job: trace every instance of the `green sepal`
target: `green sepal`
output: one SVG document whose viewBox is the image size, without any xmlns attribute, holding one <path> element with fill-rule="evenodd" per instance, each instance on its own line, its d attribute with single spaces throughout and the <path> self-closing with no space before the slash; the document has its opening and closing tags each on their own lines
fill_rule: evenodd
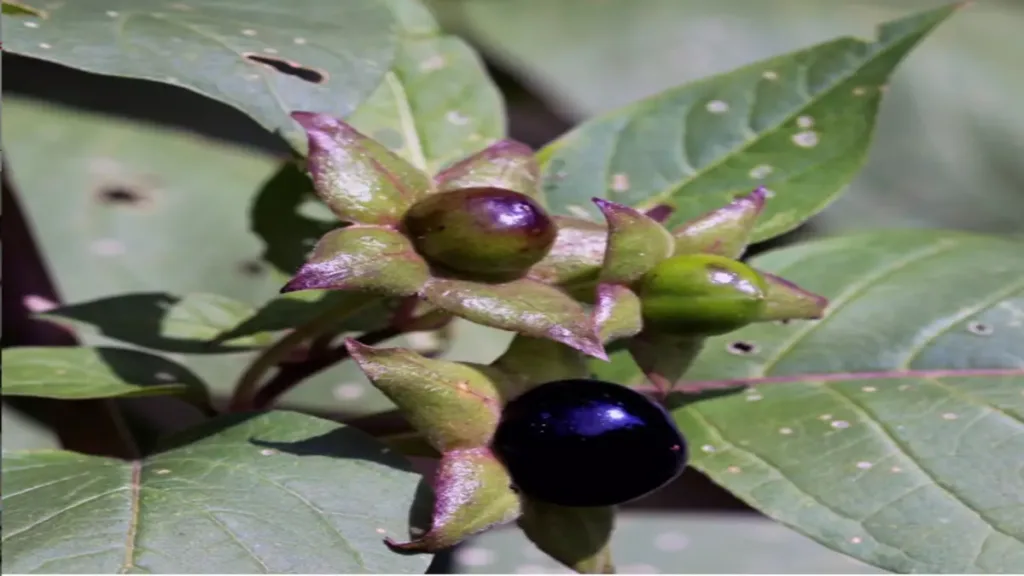
<svg viewBox="0 0 1024 576">
<path fill-rule="evenodd" d="M 497 372 L 487 367 L 426 358 L 408 349 L 370 347 L 350 338 L 344 342 L 351 356 L 374 386 L 394 402 L 407 421 L 439 452 L 483 447 L 488 444 L 497 425 L 502 405 L 501 393 L 493 378 Z"/>
<path fill-rule="evenodd" d="M 542 551 L 561 563 L 579 573 L 590 574 L 611 574 L 615 572 L 610 546 L 615 520 L 615 508 L 609 507 L 574 508 L 554 505 L 523 498 L 523 515 L 518 519 L 518 524 L 528 538 Z"/>
<path fill-rule="evenodd" d="M 320 239 L 306 263 L 302 265 L 293 278 L 281 290 L 282 294 L 299 290 L 322 289 L 371 291 L 393 296 L 405 296 L 415 294 L 429 278 L 429 266 L 415 251 L 410 241 L 396 230 L 380 226 L 353 225 L 331 231 Z"/>
<path fill-rule="evenodd" d="M 759 316 L 758 321 L 809 319 L 819 319 L 823 316 L 828 305 L 828 299 L 805 290 L 791 282 L 775 275 L 762 272 L 759 274 L 764 278 L 767 288 L 765 303 L 765 307 Z"/>
<path fill-rule="evenodd" d="M 625 286 L 614 284 L 602 284 L 597 287 L 596 302 L 593 313 L 595 328 L 604 343 L 636 335 L 643 329 L 642 304 L 637 294 Z"/>
<path fill-rule="evenodd" d="M 601 270 L 605 255 L 608 235 L 606 226 L 592 221 L 572 217 L 556 216 L 554 220 L 558 228 L 555 243 L 545 258 L 533 266 L 528 273 L 528 277 L 546 284 L 564 286 L 576 286 L 596 282 Z"/>
<path fill-rule="evenodd" d="M 435 552 L 452 546 L 473 535 L 492 527 L 514 521 L 521 513 L 520 497 L 511 489 L 511 480 L 504 467 L 486 447 L 446 452 L 442 456 L 434 483 L 435 500 L 430 530 L 420 537 L 404 543 L 399 543 L 389 538 L 386 542 L 395 549 L 404 552 L 424 553 Z"/>
<path fill-rule="evenodd" d="M 294 112 L 290 115 L 306 131 L 309 148 L 306 164 L 317 194 L 337 217 L 346 222 L 368 224 L 397 225 L 407 208 L 430 190 L 431 184 L 427 175 L 378 142 L 364 135 L 345 122 L 329 115 L 309 112 Z"/>
<path fill-rule="evenodd" d="M 672 335 L 645 330 L 628 341 L 628 348 L 634 360 L 652 384 L 663 394 L 667 394 L 685 374 L 703 347 L 706 338 L 698 336 L 684 336 Z"/>
<path fill-rule="evenodd" d="M 675 238 L 675 246 L 674 255 L 699 253 L 715 254 L 732 258 L 739 258 L 748 245 L 758 217 L 764 209 L 767 193 L 763 187 L 759 187 L 750 193 L 734 200 L 729 204 L 695 219 L 673 230 L 672 234 Z"/>
<path fill-rule="evenodd" d="M 500 380 L 504 396 L 506 401 L 542 383 L 566 379 L 585 378 L 590 376 L 585 356 L 576 350 L 550 340 L 520 335 L 515 336 L 504 353 L 490 365 L 506 376 Z"/>
<path fill-rule="evenodd" d="M 482 151 L 459 161 L 439 172 L 434 178 L 435 189 L 440 192 L 472 187 L 490 187 L 511 190 L 540 200 L 539 182 L 539 169 L 531 149 L 524 144 L 507 139 L 498 141 Z"/>
<path fill-rule="evenodd" d="M 598 198 L 593 198 L 594 202 L 604 215 L 608 223 L 608 237 L 606 251 L 600 276 L 602 282 L 627 285 L 633 283 L 656 266 L 660 262 L 672 255 L 674 247 L 673 237 L 661 224 L 638 211 L 626 206 Z"/>
</svg>

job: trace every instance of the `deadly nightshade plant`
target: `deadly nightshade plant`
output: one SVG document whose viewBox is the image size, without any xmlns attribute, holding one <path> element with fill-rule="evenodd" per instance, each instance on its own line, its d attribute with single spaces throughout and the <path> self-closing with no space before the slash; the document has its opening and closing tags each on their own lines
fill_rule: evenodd
<svg viewBox="0 0 1024 576">
<path fill-rule="evenodd" d="M 385 147 L 338 119 L 322 114 L 295 111 L 292 115 L 308 135 L 308 168 L 317 195 L 340 220 L 348 224 L 325 234 L 282 292 L 313 289 L 351 290 L 393 297 L 416 297 L 433 306 L 482 325 L 554 340 L 601 359 L 607 358 L 583 306 L 563 290 L 544 282 L 543 276 L 532 272 L 533 264 L 541 271 L 556 239 L 555 224 L 542 207 L 538 185 L 538 167 L 528 146 L 504 139 L 430 177 Z"/>
</svg>

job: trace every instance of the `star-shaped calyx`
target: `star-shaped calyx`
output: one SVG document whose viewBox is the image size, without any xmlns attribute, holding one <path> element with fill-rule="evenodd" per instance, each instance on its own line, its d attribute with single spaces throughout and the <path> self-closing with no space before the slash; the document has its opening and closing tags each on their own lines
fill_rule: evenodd
<svg viewBox="0 0 1024 576">
<path fill-rule="evenodd" d="M 589 377 L 585 355 L 553 341 L 516 335 L 506 352 L 490 365 L 485 365 L 429 359 L 407 349 L 370 347 L 351 339 L 345 343 L 351 355 L 376 388 L 386 395 L 428 444 L 441 456 L 434 484 L 435 500 L 431 530 L 408 542 L 387 541 L 392 548 L 408 552 L 432 552 L 455 545 L 473 534 L 516 520 L 527 535 L 541 550 L 579 572 L 603 573 L 611 571 L 611 558 L 607 545 L 612 530 L 614 510 L 610 507 L 568 508 L 531 500 L 513 489 L 512 479 L 491 445 L 505 403 L 526 391 L 545 382 Z"/>
<path fill-rule="evenodd" d="M 607 358 L 600 340 L 594 331 L 586 307 L 542 275 L 532 274 L 531 266 L 558 256 L 558 220 L 547 215 L 538 188 L 539 170 L 529 147 L 505 139 L 442 170 L 432 178 L 393 152 L 339 119 L 323 114 L 296 111 L 291 116 L 306 130 L 309 146 L 307 165 L 317 195 L 340 220 L 349 224 L 326 233 L 282 292 L 312 289 L 328 289 L 366 291 L 394 297 L 415 296 L 436 307 L 479 324 L 560 342 L 597 358 Z"/>
<path fill-rule="evenodd" d="M 696 219 L 671 232 L 650 216 L 623 205 L 601 199 L 593 199 L 608 221 L 608 240 L 596 292 L 593 324 L 605 343 L 625 338 L 632 356 L 651 382 L 664 392 L 670 390 L 688 368 L 708 337 L 727 333 L 754 322 L 821 318 L 828 301 L 774 275 L 757 271 L 738 260 L 748 245 L 756 221 L 764 207 L 766 191 L 759 188 L 724 207 Z"/>
</svg>

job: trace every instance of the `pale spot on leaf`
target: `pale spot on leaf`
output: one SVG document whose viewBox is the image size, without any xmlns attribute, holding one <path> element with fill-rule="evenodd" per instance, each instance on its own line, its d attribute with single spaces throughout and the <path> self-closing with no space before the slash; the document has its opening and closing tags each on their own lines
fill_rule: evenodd
<svg viewBox="0 0 1024 576">
<path fill-rule="evenodd" d="M 170 473 L 171 471 L 168 469 L 158 469 L 153 472 L 158 475 L 165 475 Z"/>
<path fill-rule="evenodd" d="M 92 243 L 91 248 L 92 252 L 100 256 L 114 256 L 122 254 L 125 252 L 125 248 L 124 244 L 117 240 L 113 239 L 99 239 Z"/>
<path fill-rule="evenodd" d="M 701 448 L 703 452 L 708 453 L 712 453 L 716 451 L 715 447 L 711 445 L 703 445 Z"/>
<path fill-rule="evenodd" d="M 495 553 L 491 550 L 479 547 L 466 547 L 457 551 L 456 556 L 456 561 L 461 564 L 467 566 L 486 566 L 492 564 L 495 559 Z"/>
<path fill-rule="evenodd" d="M 24 21 L 24 26 L 28 28 L 37 28 L 39 27 L 39 23 L 34 21 L 26 21 L 25 23 Z"/>
<path fill-rule="evenodd" d="M 823 414 L 818 417 L 818 419 L 824 421 L 828 421 L 832 419 L 834 417 L 830 414 Z"/>
<path fill-rule="evenodd" d="M 863 470 L 870 469 L 873 465 L 871 462 L 863 461 L 856 463 L 856 467 Z"/>
<path fill-rule="evenodd" d="M 727 468 L 728 473 L 737 474 L 741 472 L 741 468 L 737 466 L 731 466 Z"/>
<path fill-rule="evenodd" d="M 304 45 L 308 42 L 305 38 L 301 37 L 297 37 L 293 39 L 293 42 L 297 45 Z"/>
<path fill-rule="evenodd" d="M 852 537 L 850 540 L 850 542 L 854 544 L 858 544 L 862 542 L 862 538 L 860 537 Z"/>
<path fill-rule="evenodd" d="M 877 391 L 877 388 L 873 386 L 863 386 L 861 390 L 866 393 L 871 393 Z"/>
<path fill-rule="evenodd" d="M 451 123 L 455 125 L 464 125 L 469 122 L 469 118 L 463 115 L 459 112 L 453 110 L 446 113 L 446 120 Z"/>
<path fill-rule="evenodd" d="M 263 48 L 263 52 L 270 54 L 274 54 L 278 53 L 278 50 L 274 48 L 270 47 Z"/>
<path fill-rule="evenodd" d="M 256 36 L 257 32 L 255 30 L 251 29 L 245 29 L 241 31 L 242 34 L 249 37 Z"/>
<path fill-rule="evenodd" d="M 729 106 L 726 102 L 719 100 L 710 100 L 706 105 L 706 110 L 711 113 L 718 114 L 723 113 L 729 110 Z"/>
<path fill-rule="evenodd" d="M 763 399 L 763 396 L 759 394 L 750 394 L 746 396 L 746 400 L 749 402 L 759 401 L 759 400 Z"/>
<path fill-rule="evenodd" d="M 691 541 L 687 535 L 674 531 L 659 533 L 654 540 L 654 547 L 659 550 L 668 552 L 684 550 L 690 545 Z"/>
<path fill-rule="evenodd" d="M 112 17 L 110 18 L 115 18 L 119 16 L 119 12 L 114 10 L 110 10 L 106 12 L 107 16 Z"/>
<path fill-rule="evenodd" d="M 335 387 L 332 392 L 334 397 L 340 400 L 351 400 L 361 397 L 365 392 L 365 386 L 359 383 L 353 383 L 344 383 Z"/>
<path fill-rule="evenodd" d="M 842 420 L 837 420 L 831 423 L 832 428 L 841 429 L 845 429 L 850 426 L 849 422 Z"/>
<path fill-rule="evenodd" d="M 264 449 L 260 451 L 260 454 L 265 456 L 269 456 L 277 454 L 277 451 L 273 449 Z"/>
<path fill-rule="evenodd" d="M 867 89 L 866 88 L 862 86 L 857 86 L 859 87 L 855 87 L 852 91 L 853 96 L 862 96 L 866 94 L 867 93 Z"/>
<path fill-rule="evenodd" d="M 624 173 L 617 173 L 612 176 L 611 189 L 616 192 L 622 192 L 627 191 L 630 187 L 630 181 L 628 175 Z"/>
<path fill-rule="evenodd" d="M 773 81 L 778 79 L 778 74 L 774 71 L 768 70 L 763 72 L 762 76 L 765 80 Z"/>
<path fill-rule="evenodd" d="M 792 428 L 784 427 L 779 429 L 779 433 L 783 435 L 789 435 L 793 433 L 793 432 Z"/>
<path fill-rule="evenodd" d="M 796 123 L 798 127 L 806 129 L 814 126 L 814 119 L 810 116 L 804 115 L 797 118 Z"/>
<path fill-rule="evenodd" d="M 770 175 L 774 170 L 772 166 L 763 164 L 754 167 L 750 170 L 749 174 L 752 179 L 763 179 Z"/>
<path fill-rule="evenodd" d="M 987 336 L 992 334 L 994 330 L 991 326 L 980 322 L 972 322 L 967 325 L 967 330 L 973 334 L 981 336 Z"/>
<path fill-rule="evenodd" d="M 580 218 L 590 219 L 592 214 L 583 207 L 578 205 L 571 205 L 567 207 L 567 211 L 573 215 Z"/>
<path fill-rule="evenodd" d="M 817 146 L 819 142 L 819 136 L 817 132 L 810 130 L 806 130 L 794 134 L 791 138 L 794 143 L 798 146 L 806 148 L 809 148 Z"/>
<path fill-rule="evenodd" d="M 958 417 L 958 415 L 954 413 L 944 413 L 943 415 L 942 413 L 942 418 L 946 420 L 956 420 Z"/>
<path fill-rule="evenodd" d="M 419 67 L 421 71 L 426 72 L 438 70 L 445 66 L 446 62 L 443 56 L 439 55 L 435 55 L 421 62 Z"/>
<path fill-rule="evenodd" d="M 53 46 L 47 43 L 41 43 L 37 46 L 42 49 L 49 49 Z"/>
</svg>

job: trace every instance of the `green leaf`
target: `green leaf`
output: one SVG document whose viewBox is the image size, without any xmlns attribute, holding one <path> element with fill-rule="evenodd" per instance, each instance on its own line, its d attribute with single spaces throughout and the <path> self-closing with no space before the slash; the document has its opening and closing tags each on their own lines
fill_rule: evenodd
<svg viewBox="0 0 1024 576">
<path fill-rule="evenodd" d="M 382 535 L 405 535 L 409 530 L 409 517 L 420 480 L 404 461 L 361 432 L 332 422 L 291 412 L 224 417 L 168 442 L 167 450 L 138 461 L 128 462 L 61 451 L 3 453 L 4 513 L 3 545 L 5 570 L 13 572 L 286 573 L 423 573 L 431 559 L 426 556 L 403 556 L 387 551 Z"/>
<path fill-rule="evenodd" d="M 602 345 L 593 329 L 587 312 L 581 304 L 559 289 L 526 278 L 501 284 L 487 284 L 451 279 L 431 278 L 422 290 L 423 297 L 433 304 L 468 320 L 491 327 L 515 332 L 528 336 L 551 339 L 599 358 L 605 357 Z"/>
<path fill-rule="evenodd" d="M 33 450 L 57 448 L 61 445 L 56 433 L 40 422 L 3 403 L 2 408 L 2 443 L 4 451 L 19 450 Z"/>
<path fill-rule="evenodd" d="M 418 168 L 432 174 L 445 165 L 468 155 L 505 135 L 505 114 L 502 98 L 476 53 L 461 39 L 443 33 L 430 13 L 418 0 L 386 0 L 398 22 L 398 49 L 390 69 L 377 89 L 348 120 L 357 129 L 386 145 Z"/>
<path fill-rule="evenodd" d="M 357 225 L 338 229 L 328 233 L 319 241 L 307 261 L 290 281 L 282 288 L 283 292 L 313 289 L 329 289 L 363 291 L 371 291 L 392 296 L 408 296 L 416 293 L 425 283 L 429 275 L 428 265 L 415 251 L 410 241 L 400 232 L 386 227 Z"/>
<path fill-rule="evenodd" d="M 241 110 L 271 131 L 279 132 L 300 149 L 305 137 L 288 116 L 292 110 L 312 110 L 340 117 L 347 116 L 376 89 L 396 54 L 398 41 L 393 32 L 395 18 L 385 5 L 371 0 L 354 0 L 336 4 L 305 0 L 285 5 L 269 0 L 201 1 L 171 4 L 156 1 L 112 0 L 101 3 L 69 3 L 49 6 L 47 19 L 21 17 L 4 28 L 5 50 L 96 73 L 159 81 L 187 88 Z"/>
<path fill-rule="evenodd" d="M 967 229 L 989 233 L 1018 232 L 1024 199 L 1019 187 L 1024 175 L 1019 142 L 1024 141 L 1024 107 L 1019 107 L 1017 95 L 1024 92 L 1024 70 L 1016 56 L 1024 51 L 1024 4 L 1013 0 L 974 3 L 936 30 L 892 79 L 877 120 L 869 161 L 844 194 L 813 221 L 814 232 L 844 229 L 923 227 Z M 682 84 L 726 72 L 773 54 L 782 54 L 845 34 L 868 36 L 874 23 L 946 4 L 951 0 L 864 0 L 837 3 L 814 0 L 775 0 L 769 3 L 740 0 L 602 0 L 601 10 L 593 10 L 591 0 L 488 2 L 437 0 L 434 4 L 440 16 L 453 11 L 451 24 L 530 86 L 537 89 L 575 119 L 595 116 Z"/>
<path fill-rule="evenodd" d="M 753 234 L 754 242 L 791 230 L 830 203 L 864 163 L 882 93 L 892 71 L 917 43 L 956 9 L 954 5 L 883 24 L 874 43 L 846 38 L 752 64 L 729 73 L 679 87 L 585 123 L 541 152 L 544 191 L 554 211 L 563 213 L 586 212 L 585 199 L 596 194 L 644 209 L 667 203 L 677 209 L 666 223 L 669 227 L 719 207 L 763 182 L 773 193 Z"/>
<path fill-rule="evenodd" d="M 363 224 L 396 226 L 407 209 L 430 190 L 430 182 L 423 172 L 373 139 L 366 136 L 344 121 L 327 114 L 303 111 L 290 114 L 304 129 L 308 138 L 309 150 L 307 161 L 315 192 L 341 221 Z"/>
<path fill-rule="evenodd" d="M 1024 267 L 1019 242 L 992 237 L 940 232 L 906 231 L 840 237 L 770 253 L 753 260 L 758 267 L 784 275 L 832 301 L 825 317 L 818 322 L 760 323 L 711 340 L 681 385 L 684 390 L 707 390 L 751 385 L 755 388 L 702 401 L 682 396 L 674 415 L 693 446 L 692 464 L 757 509 L 835 549 L 885 569 L 898 572 L 1012 572 L 1024 570 L 1024 518 L 1019 514 L 1024 482 L 1019 472 L 1024 461 L 1024 360 L 1020 345 L 1024 323 Z"/>
<path fill-rule="evenodd" d="M 115 340 L 155 350 L 195 354 L 235 352 L 268 345 L 273 340 L 268 333 L 255 333 L 221 342 L 213 342 L 217 337 L 241 322 L 254 311 L 248 304 L 213 294 L 189 294 L 179 297 L 163 293 L 126 294 L 63 306 L 43 314 L 39 318 L 67 325 L 75 329 L 93 331 Z"/>
<path fill-rule="evenodd" d="M 610 546 L 615 520 L 615 509 L 611 507 L 569 508 L 525 499 L 523 507 L 523 513 L 518 522 L 524 533 L 540 550 L 579 573 L 599 574 L 615 572 Z"/>
<path fill-rule="evenodd" d="M 131 397 L 170 394 L 185 394 L 204 401 L 206 392 L 201 381 L 187 369 L 164 358 L 136 350 L 112 348 L 56 347 L 19 347 L 6 350 L 4 356 L 2 392 L 4 396 L 29 396 L 70 400 L 118 397 Z"/>
<path fill-rule="evenodd" d="M 641 511 L 626 508 L 618 513 L 611 545 L 618 574 L 692 573 L 719 574 L 787 573 L 804 574 L 859 574 L 884 572 L 830 550 L 774 521 L 752 514 L 716 514 L 685 512 Z M 535 574 L 569 572 L 533 545 L 520 530 L 508 528 L 491 531 L 475 538 L 454 551 L 455 572 L 486 574 L 508 573 Z"/>
<path fill-rule="evenodd" d="M 497 375 L 485 367 L 425 358 L 410 350 L 398 348 L 372 348 L 349 338 L 346 345 L 352 357 L 375 386 L 397 405 L 405 418 L 439 452 L 482 447 L 488 444 L 498 423 L 502 404 L 501 390 L 492 379 Z"/>
</svg>

